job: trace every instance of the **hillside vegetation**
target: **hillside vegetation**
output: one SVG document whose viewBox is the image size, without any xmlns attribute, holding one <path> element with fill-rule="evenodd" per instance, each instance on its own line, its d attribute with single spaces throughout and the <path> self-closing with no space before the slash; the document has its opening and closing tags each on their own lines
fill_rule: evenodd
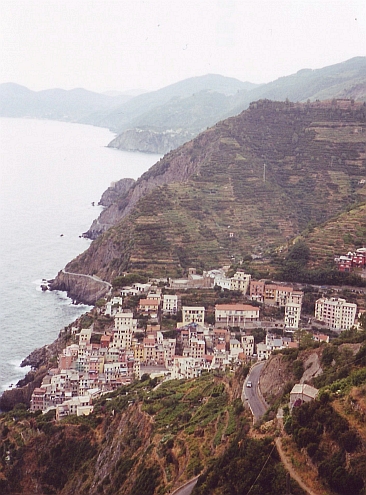
<svg viewBox="0 0 366 495">
<path fill-rule="evenodd" d="M 310 249 L 312 265 L 317 266 L 328 262 L 329 265 L 333 265 L 334 257 L 338 255 L 346 254 L 348 252 L 364 246 L 366 237 L 366 205 L 362 204 L 352 208 L 341 214 L 318 226 L 310 226 L 307 230 L 303 232 L 301 238 Z"/>
<path fill-rule="evenodd" d="M 366 141 L 366 106 L 349 100 L 344 100 L 299 104 L 263 100 L 252 104 L 250 108 L 238 116 L 222 121 L 187 144 L 168 154 L 140 178 L 128 192 L 102 213 L 91 233 L 92 238 L 111 227 L 93 243 L 88 250 L 67 266 L 68 272 L 95 273 L 109 281 L 126 270 L 138 270 L 157 275 L 180 275 L 189 265 L 207 269 L 240 260 L 248 254 L 262 255 L 287 242 L 308 227 L 320 224 L 366 199 L 366 187 L 363 181 L 366 176 L 365 145 Z"/>
<path fill-rule="evenodd" d="M 172 489 L 204 471 L 207 466 L 226 457 L 225 463 L 248 452 L 244 461 L 240 461 L 242 471 L 251 468 L 242 480 L 239 470 L 231 482 L 238 490 L 246 492 L 256 479 L 265 460 L 267 467 L 256 489 L 261 486 L 264 494 L 280 495 L 285 485 L 285 473 L 275 452 L 271 438 L 258 441 L 247 437 L 250 419 L 238 397 L 247 370 L 243 369 L 235 376 L 205 375 L 196 380 L 167 382 L 157 387 L 157 382 L 145 376 L 133 385 L 121 388 L 99 400 L 92 415 L 88 417 L 73 416 L 54 424 L 52 412 L 45 415 L 29 413 L 20 407 L 0 417 L 0 432 L 2 440 L 2 448 L 0 454 L 0 489 L 2 494 L 48 494 L 69 495 L 73 494 L 148 495 L 170 493 Z M 294 494 L 302 494 L 293 484 Z M 227 451 L 230 457 L 222 456 Z"/>
<path fill-rule="evenodd" d="M 199 476 L 193 495 L 218 495 L 250 493 L 257 495 L 282 495 L 287 487 L 286 472 L 275 445 L 280 440 L 292 469 L 312 492 L 321 495 L 364 495 L 366 483 L 365 419 L 366 411 L 366 332 L 353 329 L 344 333 L 330 344 L 319 345 L 303 338 L 299 349 L 277 351 L 268 362 L 261 377 L 261 389 L 271 406 L 262 422 L 253 427 L 251 415 L 240 398 L 248 367 L 239 367 L 235 373 L 229 371 L 208 373 L 191 380 L 173 380 L 162 383 L 145 375 L 130 385 L 122 387 L 98 399 L 90 416 L 69 416 L 58 422 L 54 422 L 54 411 L 30 413 L 20 403 L 8 413 L 0 415 L 0 492 L 5 495 L 17 494 L 92 495 L 161 495 L 171 492 L 186 481 Z M 288 407 L 289 393 L 293 384 L 301 380 L 319 387 L 319 397 L 314 401 L 294 408 L 291 415 Z M 291 479 L 290 490 L 293 495 L 302 495 L 304 491 Z M 283 421 L 275 419 L 279 406 L 285 411 Z"/>
</svg>

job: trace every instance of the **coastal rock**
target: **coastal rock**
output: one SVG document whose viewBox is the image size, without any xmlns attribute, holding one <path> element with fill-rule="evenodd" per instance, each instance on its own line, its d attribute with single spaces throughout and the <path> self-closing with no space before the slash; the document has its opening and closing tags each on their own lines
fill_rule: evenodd
<svg viewBox="0 0 366 495">
<path fill-rule="evenodd" d="M 97 219 L 95 219 L 87 232 L 83 233 L 83 237 L 85 237 L 93 240 L 95 239 L 106 230 L 119 221 L 121 208 L 120 205 L 125 203 L 129 192 L 136 182 L 134 179 L 125 178 L 112 184 L 103 194 L 98 204 L 106 207 Z"/>
<path fill-rule="evenodd" d="M 76 273 L 70 273 L 62 270 L 50 284 L 50 290 L 55 290 L 66 291 L 69 297 L 76 303 L 82 303 L 90 305 L 94 305 L 96 301 L 104 297 L 109 293 L 111 286 L 110 284 L 90 275 L 84 275 Z"/>
<path fill-rule="evenodd" d="M 103 193 L 100 200 L 98 204 L 102 206 L 107 207 L 111 205 L 121 197 L 125 196 L 129 190 L 134 184 L 135 180 L 131 178 L 125 178 L 118 181 L 112 183 L 110 187 Z"/>
</svg>

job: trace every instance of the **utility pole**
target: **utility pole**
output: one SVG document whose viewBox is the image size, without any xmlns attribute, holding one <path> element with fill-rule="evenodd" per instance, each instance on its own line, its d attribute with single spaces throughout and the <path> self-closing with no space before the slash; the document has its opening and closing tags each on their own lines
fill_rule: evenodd
<svg viewBox="0 0 366 495">
<path fill-rule="evenodd" d="M 290 488 L 290 475 L 287 471 L 286 478 L 286 495 L 291 495 Z"/>
<path fill-rule="evenodd" d="M 263 181 L 265 184 L 266 178 L 266 165 L 264 162 L 263 169 Z"/>
</svg>

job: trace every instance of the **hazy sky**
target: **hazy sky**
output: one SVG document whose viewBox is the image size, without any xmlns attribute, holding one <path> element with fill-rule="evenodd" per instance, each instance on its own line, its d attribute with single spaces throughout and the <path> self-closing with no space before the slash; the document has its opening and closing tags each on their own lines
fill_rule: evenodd
<svg viewBox="0 0 366 495">
<path fill-rule="evenodd" d="M 256 83 L 268 82 L 282 76 L 292 74 L 303 68 L 319 68 L 346 60 L 353 57 L 366 55 L 366 0 L 0 0 L 0 37 L 1 43 L 0 82 L 15 82 L 36 90 L 58 87 L 66 89 L 81 87 L 95 91 L 139 89 L 153 90 L 192 76 L 216 73 Z"/>
</svg>

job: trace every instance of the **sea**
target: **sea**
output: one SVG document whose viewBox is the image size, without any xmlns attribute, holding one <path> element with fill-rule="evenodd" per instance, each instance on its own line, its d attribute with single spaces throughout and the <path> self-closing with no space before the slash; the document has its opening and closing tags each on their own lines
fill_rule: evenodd
<svg viewBox="0 0 366 495">
<path fill-rule="evenodd" d="M 160 155 L 121 151 L 106 146 L 115 136 L 109 130 L 91 126 L 55 121 L 12 118 L 0 118 L 0 394 L 5 390 L 16 386 L 17 382 L 30 370 L 26 367 L 20 368 L 21 361 L 35 349 L 51 343 L 57 338 L 59 331 L 91 308 L 89 306 L 73 304 L 64 292 L 41 290 L 42 279 L 51 279 L 73 258 L 88 248 L 90 241 L 81 236 L 103 209 L 97 205 L 102 194 L 113 182 L 122 178 L 138 178 L 160 159 Z"/>
</svg>

